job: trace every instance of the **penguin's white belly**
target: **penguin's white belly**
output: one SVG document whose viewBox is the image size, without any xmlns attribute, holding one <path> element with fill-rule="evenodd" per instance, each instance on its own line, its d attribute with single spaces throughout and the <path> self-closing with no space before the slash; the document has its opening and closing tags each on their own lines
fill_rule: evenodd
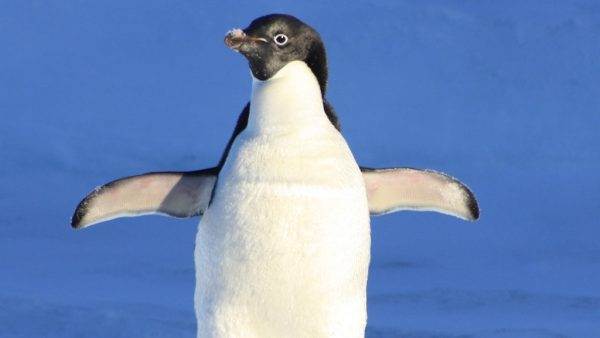
<svg viewBox="0 0 600 338">
<path fill-rule="evenodd" d="M 370 252 L 369 214 L 363 180 L 359 169 L 343 138 L 332 126 L 328 125 L 309 132 L 296 132 L 283 135 L 244 132 L 238 136 L 219 178 L 214 198 L 199 226 L 195 253 L 197 282 L 195 301 L 199 337 L 207 338 L 214 337 L 276 338 L 287 337 L 363 337 L 366 320 L 366 285 Z"/>
</svg>

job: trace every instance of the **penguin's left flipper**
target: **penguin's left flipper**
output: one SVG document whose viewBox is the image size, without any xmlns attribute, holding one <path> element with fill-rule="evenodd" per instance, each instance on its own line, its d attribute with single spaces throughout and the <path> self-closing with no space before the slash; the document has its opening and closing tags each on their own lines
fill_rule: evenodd
<svg viewBox="0 0 600 338">
<path fill-rule="evenodd" d="M 458 217 L 466 220 L 473 221 L 479 219 L 479 208 L 474 195 L 463 183 L 445 174 L 429 170 L 423 170 L 408 168 L 397 168 L 379 169 L 361 168 L 367 191 L 369 208 L 371 215 L 381 215 L 401 210 L 434 211 Z"/>
<path fill-rule="evenodd" d="M 121 217 L 128 217 L 152 214 L 159 214 L 182 218 L 202 215 L 207 208 L 210 201 L 219 170 L 217 167 L 202 170 L 186 172 L 158 172 L 128 177 L 114 181 L 97 188 L 79 203 L 71 220 L 71 226 L 76 229 L 83 228 L 98 223 Z"/>
</svg>

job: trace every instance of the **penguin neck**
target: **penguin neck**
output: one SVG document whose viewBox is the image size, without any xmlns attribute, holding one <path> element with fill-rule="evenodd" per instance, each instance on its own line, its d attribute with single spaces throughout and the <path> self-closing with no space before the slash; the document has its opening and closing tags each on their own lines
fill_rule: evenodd
<svg viewBox="0 0 600 338">
<path fill-rule="evenodd" d="M 310 129 L 323 125 L 330 124 L 324 111 L 322 93 L 317 79 L 305 62 L 299 61 L 292 61 L 285 66 L 268 80 L 263 81 L 253 78 L 252 93 L 248 126 L 248 130 L 259 133 L 282 132 L 288 132 L 296 130 L 303 130 L 306 126 Z"/>
</svg>

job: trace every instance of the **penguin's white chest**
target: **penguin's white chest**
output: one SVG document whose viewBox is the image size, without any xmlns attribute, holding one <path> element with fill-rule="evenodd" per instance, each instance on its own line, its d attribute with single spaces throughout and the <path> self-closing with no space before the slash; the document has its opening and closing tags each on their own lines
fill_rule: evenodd
<svg viewBox="0 0 600 338">
<path fill-rule="evenodd" d="M 369 213 L 362 175 L 345 141 L 328 120 L 323 110 L 318 83 L 304 62 L 291 62 L 269 81 L 254 84 L 249 126 L 237 137 L 219 177 L 213 201 L 200 223 L 196 244 L 196 313 L 198 321 L 198 337 L 363 337 L 366 320 L 366 284 L 370 251 Z"/>
</svg>

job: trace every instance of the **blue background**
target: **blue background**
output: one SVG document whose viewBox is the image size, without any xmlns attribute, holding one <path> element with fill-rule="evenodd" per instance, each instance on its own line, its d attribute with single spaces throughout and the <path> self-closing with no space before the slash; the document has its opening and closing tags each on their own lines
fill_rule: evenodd
<svg viewBox="0 0 600 338">
<path fill-rule="evenodd" d="M 119 177 L 157 170 L 189 170 L 213 166 L 218 160 L 241 109 L 249 97 L 251 80 L 245 60 L 222 45 L 225 32 L 234 27 L 245 27 L 253 18 L 272 12 L 291 13 L 319 30 L 328 48 L 330 71 L 329 98 L 340 115 L 344 134 L 360 164 L 372 167 L 407 166 L 440 170 L 461 179 L 476 192 L 482 211 L 481 221 L 472 223 L 433 213 L 398 213 L 372 219 L 373 250 L 369 284 L 369 322 L 366 337 L 600 337 L 600 198 L 600 3 L 592 0 L 541 1 L 332 1 L 328 2 L 256 1 L 54 1 L 4 0 L 0 7 L 0 337 L 195 337 L 192 291 L 194 287 L 193 250 L 197 219 L 181 220 L 158 217 L 120 219 L 75 232 L 69 228 L 69 218 L 80 199 L 96 186 Z"/>
</svg>

